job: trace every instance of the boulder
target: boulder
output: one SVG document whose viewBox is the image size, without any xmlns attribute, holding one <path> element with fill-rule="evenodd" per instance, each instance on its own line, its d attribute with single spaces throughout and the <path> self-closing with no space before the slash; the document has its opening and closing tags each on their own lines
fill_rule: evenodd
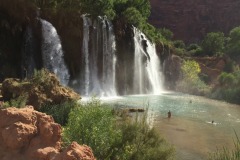
<svg viewBox="0 0 240 160">
<path fill-rule="evenodd" d="M 5 101 L 9 101 L 10 99 L 17 98 L 20 96 L 25 96 L 26 98 L 26 104 L 28 105 L 32 105 L 36 108 L 34 109 L 39 109 L 42 105 L 49 104 L 59 104 L 67 101 L 76 100 L 80 99 L 80 95 L 75 92 L 71 89 L 67 87 L 62 86 L 59 81 L 55 75 L 46 71 L 44 71 L 43 78 L 42 82 L 41 79 L 33 78 L 28 80 L 22 81 L 18 79 L 12 78 L 5 79 L 2 84 L 2 92 L 3 100 Z"/>
<path fill-rule="evenodd" d="M 20 109 L 14 108 L 0 109 L 0 160 L 12 160 L 17 158 L 19 160 L 83 160 L 95 160 L 94 156 L 90 147 L 84 145 L 82 146 L 74 142 L 64 150 L 62 152 L 61 143 L 61 136 L 62 130 L 60 125 L 54 122 L 53 118 L 50 116 L 40 112 L 34 110 L 32 106 L 28 106 Z"/>
</svg>

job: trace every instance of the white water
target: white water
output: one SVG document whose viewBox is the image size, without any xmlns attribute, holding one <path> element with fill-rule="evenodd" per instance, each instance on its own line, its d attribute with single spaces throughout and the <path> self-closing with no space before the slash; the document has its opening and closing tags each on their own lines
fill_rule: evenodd
<svg viewBox="0 0 240 160">
<path fill-rule="evenodd" d="M 84 69 L 80 83 L 84 85 L 79 91 L 85 96 L 90 96 L 94 95 L 103 96 L 113 96 L 117 95 L 115 84 L 116 80 L 115 79 L 115 69 L 116 63 L 115 50 L 115 38 L 112 25 L 110 21 L 103 17 L 99 17 L 92 25 L 90 18 L 85 15 L 82 16 L 84 25 L 83 28 L 83 49 L 82 49 L 84 64 Z M 92 27 L 92 33 L 89 32 Z M 88 47 L 91 46 L 91 49 Z"/>
<path fill-rule="evenodd" d="M 172 144 L 173 144 L 176 149 L 176 160 L 206 160 L 208 156 L 208 153 L 213 152 L 224 147 L 228 149 L 234 148 L 234 144 L 233 140 L 236 140 L 234 129 L 239 137 L 240 133 L 240 106 L 231 104 L 202 97 L 172 92 L 165 92 L 160 95 L 129 95 L 113 99 L 101 100 L 104 102 L 122 108 L 126 107 L 133 108 L 148 108 L 151 114 L 150 117 L 154 120 L 153 124 L 157 131 Z M 173 113 L 171 119 L 166 118 L 169 110 Z"/>
<path fill-rule="evenodd" d="M 84 95 L 88 95 L 89 93 L 89 85 L 90 81 L 89 83 L 90 78 L 89 63 L 89 45 L 88 47 L 89 39 L 89 26 L 91 25 L 91 21 L 86 16 L 82 16 L 83 20 L 83 31 L 84 37 L 82 47 L 82 51 L 84 54 L 84 59 L 83 57 L 84 62 L 83 62 L 85 66 L 83 81 L 84 81 L 84 88 L 85 86 L 83 93 Z"/>
<path fill-rule="evenodd" d="M 163 91 L 162 82 L 162 73 L 160 67 L 160 61 L 158 57 L 156 52 L 155 45 L 150 42 L 143 33 L 138 30 L 138 29 L 134 28 L 134 41 L 135 45 L 134 62 L 134 93 L 137 94 L 159 94 Z M 146 49 L 145 50 L 143 45 L 147 45 Z"/>
<path fill-rule="evenodd" d="M 46 68 L 50 71 L 56 74 L 60 81 L 63 85 L 67 85 L 69 80 L 70 74 L 69 76 L 68 70 L 65 64 L 63 57 L 63 53 L 60 39 L 55 28 L 54 28 L 52 24 L 46 21 L 41 19 L 42 27 L 42 42 L 42 50 L 43 64 L 44 68 Z"/>
<path fill-rule="evenodd" d="M 149 43 L 147 50 L 148 53 L 151 58 L 149 64 L 148 62 L 147 69 L 148 77 L 150 81 L 152 89 L 152 91 L 151 89 L 152 94 L 161 94 L 163 91 L 163 73 L 161 72 L 161 68 L 160 61 L 156 53 L 156 51 L 155 44 L 153 44 Z"/>
</svg>

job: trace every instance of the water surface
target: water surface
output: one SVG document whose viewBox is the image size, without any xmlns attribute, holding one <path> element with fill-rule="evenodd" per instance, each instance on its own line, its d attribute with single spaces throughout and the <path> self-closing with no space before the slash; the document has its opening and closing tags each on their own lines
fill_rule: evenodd
<svg viewBox="0 0 240 160">
<path fill-rule="evenodd" d="M 224 146 L 228 148 L 233 148 L 234 145 L 233 141 L 235 138 L 234 129 L 240 136 L 240 106 L 196 96 L 171 92 L 167 92 L 160 95 L 137 95 L 125 96 L 114 99 L 106 100 L 108 103 L 113 103 L 121 107 L 136 107 L 140 108 L 148 106 L 150 114 L 153 120 L 153 124 L 162 135 L 171 143 L 175 146 L 177 155 L 176 154 L 177 160 L 201 160 L 206 159 L 209 152 L 215 151 L 217 147 L 220 148 Z M 167 113 L 170 110 L 172 114 L 171 120 L 167 118 Z"/>
</svg>

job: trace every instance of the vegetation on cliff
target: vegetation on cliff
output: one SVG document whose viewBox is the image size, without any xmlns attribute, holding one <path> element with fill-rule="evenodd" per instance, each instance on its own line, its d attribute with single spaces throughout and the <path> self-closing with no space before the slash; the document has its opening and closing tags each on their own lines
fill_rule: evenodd
<svg viewBox="0 0 240 160">
<path fill-rule="evenodd" d="M 42 69 L 44 70 L 36 71 L 34 76 L 30 79 L 21 80 L 17 79 L 9 78 L 10 79 L 5 79 L 2 85 L 2 91 L 3 99 L 5 102 L 4 106 L 8 107 L 9 106 L 21 107 L 25 106 L 25 104 L 29 105 L 33 105 L 36 109 L 40 109 L 44 106 L 49 105 L 59 105 L 59 104 L 71 101 L 79 100 L 80 99 L 80 95 L 73 91 L 72 89 L 62 86 L 57 78 L 54 74 L 47 71 L 48 70 Z"/>
<path fill-rule="evenodd" d="M 240 31 L 239 26 L 231 30 L 228 36 L 226 36 L 221 32 L 212 32 L 207 34 L 204 38 L 201 43 L 197 44 L 191 44 L 186 46 L 183 41 L 179 40 L 174 41 L 173 44 L 175 48 L 173 49 L 174 53 L 185 59 L 182 64 L 182 70 L 181 68 L 182 76 L 177 85 L 177 89 L 184 92 L 194 94 L 200 95 L 204 95 L 209 97 L 234 103 L 240 104 L 239 98 L 240 92 L 239 78 L 240 74 L 239 73 L 240 57 L 239 53 L 240 49 Z M 189 75 L 191 72 L 187 71 L 186 73 L 186 68 L 190 68 L 196 73 L 199 80 L 194 80 L 195 83 L 189 83 Z M 192 63 L 188 63 L 188 59 L 194 60 L 201 67 L 199 68 L 193 67 Z M 219 59 L 218 63 L 214 64 L 215 59 Z M 191 84 L 193 85 L 186 85 Z"/>
</svg>

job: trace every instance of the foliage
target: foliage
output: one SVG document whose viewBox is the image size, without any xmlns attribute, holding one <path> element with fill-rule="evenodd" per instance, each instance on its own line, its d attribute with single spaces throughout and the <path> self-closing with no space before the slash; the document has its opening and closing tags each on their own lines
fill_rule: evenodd
<svg viewBox="0 0 240 160">
<path fill-rule="evenodd" d="M 47 105 L 40 107 L 39 111 L 42 112 L 47 113 L 45 114 L 51 115 L 54 119 L 55 122 L 61 124 L 63 126 L 65 126 L 67 122 L 69 117 L 68 116 L 70 112 L 72 109 L 77 107 L 78 106 L 77 102 L 73 101 L 67 101 L 69 102 L 65 102 L 61 104 L 53 105 Z"/>
<path fill-rule="evenodd" d="M 240 55 L 240 27 L 235 27 L 237 28 L 233 28 L 230 32 L 229 36 L 229 40 L 227 44 L 227 48 L 226 46 L 227 49 L 226 52 L 231 56 L 234 58 L 235 57 Z"/>
<path fill-rule="evenodd" d="M 202 46 L 203 50 L 205 53 L 206 54 L 210 56 L 217 55 L 222 55 L 223 53 L 223 51 L 225 47 L 225 40 L 224 33 L 220 32 L 210 32 L 212 33 L 208 33 L 204 39 L 202 43 Z"/>
<path fill-rule="evenodd" d="M 191 60 L 187 60 L 185 61 L 184 61 L 182 66 L 181 69 L 183 73 L 183 76 L 186 80 L 191 81 L 195 81 L 199 78 L 198 75 L 201 71 L 199 64 L 195 61 Z"/>
<path fill-rule="evenodd" d="M 162 28 L 157 31 L 160 32 L 161 36 L 162 34 L 164 38 L 165 37 L 167 40 L 171 40 L 173 38 L 173 34 L 170 30 L 165 28 Z"/>
<path fill-rule="evenodd" d="M 181 48 L 174 48 L 174 53 L 179 56 L 181 57 L 186 56 L 186 52 L 187 53 L 185 49 Z"/>
<path fill-rule="evenodd" d="M 130 23 L 135 26 L 142 26 L 142 24 L 144 21 L 144 20 L 141 14 L 136 8 L 132 7 L 129 7 L 131 8 L 127 8 L 123 13 L 123 16 L 126 20 L 129 24 Z"/>
<path fill-rule="evenodd" d="M 81 6 L 82 10 L 84 13 L 88 13 L 95 17 L 99 16 L 103 16 L 105 15 L 109 17 L 107 18 L 113 18 L 114 16 L 112 15 L 115 15 L 115 11 L 113 9 L 114 0 L 81 0 L 80 3 L 81 1 Z"/>
<path fill-rule="evenodd" d="M 115 148 L 114 146 L 116 142 L 118 142 L 121 137 L 120 131 L 114 127 L 114 117 L 112 114 L 111 109 L 101 105 L 99 100 L 94 99 L 86 104 L 80 104 L 80 107 L 73 109 L 70 113 L 68 122 L 64 132 L 65 139 L 67 142 L 76 141 L 80 144 L 86 144 L 90 146 L 93 150 L 95 156 L 99 159 L 104 159 L 109 156 L 114 152 Z"/>
<path fill-rule="evenodd" d="M 64 131 L 64 139 L 65 143 L 69 143 L 72 141 L 76 141 L 81 144 L 85 144 L 90 146 L 93 150 L 94 154 L 97 159 L 121 160 L 122 159 L 136 159 L 140 160 L 151 159 L 170 159 L 172 156 L 174 151 L 172 147 L 167 144 L 164 139 L 160 138 L 156 131 L 154 129 L 150 129 L 146 123 L 146 119 L 139 121 L 132 121 L 128 119 L 116 120 L 116 115 L 114 115 L 112 109 L 105 105 L 101 104 L 99 100 L 93 99 L 92 101 L 85 103 L 81 103 L 79 107 L 75 108 L 71 111 L 69 115 L 69 119 Z"/>
<path fill-rule="evenodd" d="M 173 41 L 173 43 L 174 47 L 184 49 L 186 47 L 185 44 L 182 40 L 177 40 Z"/>
<path fill-rule="evenodd" d="M 240 140 L 235 131 L 236 139 L 235 143 L 234 141 L 235 148 L 232 150 L 230 150 L 225 147 L 224 146 L 222 150 L 218 149 L 216 152 L 209 154 L 208 160 L 239 160 L 240 158 Z"/>
<path fill-rule="evenodd" d="M 212 98 L 214 98 L 228 101 L 228 102 L 240 104 L 240 98 L 239 100 L 240 90 L 240 71 L 237 67 L 233 73 L 229 73 L 223 72 L 218 78 L 219 83 L 220 85 L 219 87 L 215 89 L 211 95 Z"/>
<path fill-rule="evenodd" d="M 45 85 L 50 83 L 51 79 L 49 78 L 49 74 L 47 70 L 46 69 L 42 69 L 40 70 L 34 70 L 34 74 L 32 78 L 31 82 L 36 85 L 40 85 L 44 84 Z"/>
<path fill-rule="evenodd" d="M 126 119 L 123 124 L 122 122 L 121 128 L 122 134 L 122 143 L 121 141 L 122 148 L 124 152 L 120 155 L 119 159 L 144 160 L 149 159 L 153 160 L 157 160 L 161 159 L 162 160 L 173 159 L 174 148 L 168 144 L 167 143 L 164 139 L 160 137 L 158 132 L 154 128 L 150 128 L 148 123 L 147 122 L 147 118 L 146 114 L 140 115 L 136 114 L 135 119 Z"/>
<path fill-rule="evenodd" d="M 195 94 L 206 94 L 210 91 L 206 84 L 200 79 L 199 75 L 201 71 L 199 64 L 196 61 L 192 60 L 187 60 L 183 62 L 181 69 L 183 77 L 181 81 L 178 84 L 177 88 L 182 91 L 185 92 L 187 92 Z"/>
<path fill-rule="evenodd" d="M 21 95 L 15 98 L 11 99 L 11 100 L 4 103 L 3 106 L 5 108 L 12 107 L 21 108 L 26 106 L 26 104 L 28 97 L 25 93 L 24 95 Z"/>
<path fill-rule="evenodd" d="M 220 76 L 218 78 L 220 85 L 226 87 L 233 85 L 235 85 L 237 82 L 237 80 L 235 76 L 233 75 L 235 74 L 230 73 L 222 72 Z"/>
<path fill-rule="evenodd" d="M 186 48 L 186 49 L 189 55 L 194 56 L 199 56 L 203 54 L 203 52 L 202 47 L 197 44 L 191 44 L 187 47 Z"/>
</svg>

